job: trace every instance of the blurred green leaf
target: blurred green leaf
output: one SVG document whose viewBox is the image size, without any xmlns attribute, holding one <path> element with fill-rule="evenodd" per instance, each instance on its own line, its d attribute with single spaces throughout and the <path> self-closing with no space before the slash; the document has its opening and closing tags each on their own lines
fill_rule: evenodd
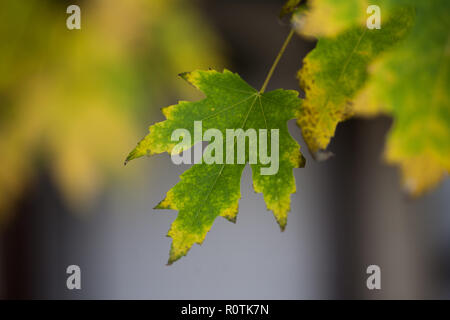
<svg viewBox="0 0 450 320">
<path fill-rule="evenodd" d="M 385 157 L 388 162 L 400 165 L 403 183 L 407 191 L 413 195 L 418 195 L 435 186 L 450 171 L 450 21 L 447 16 L 450 11 L 450 2 L 443 0 L 433 1 L 409 1 L 416 6 L 415 24 L 406 40 L 377 59 L 370 67 L 370 77 L 365 87 L 355 101 L 355 110 L 358 114 L 371 116 L 381 113 L 392 115 L 394 119 L 393 126 L 387 138 Z"/>
<path fill-rule="evenodd" d="M 381 7 L 382 23 L 380 30 L 365 29 L 367 1 L 363 0 L 340 1 L 320 0 L 311 0 L 308 13 L 297 15 L 299 33 L 319 37 L 318 45 L 305 59 L 303 68 L 300 72 L 301 83 L 306 93 L 306 100 L 299 121 L 304 137 L 313 153 L 325 149 L 334 133 L 337 123 L 354 114 L 372 116 L 381 113 L 392 115 L 394 119 L 393 127 L 388 136 L 385 154 L 386 161 L 400 165 L 405 187 L 411 195 L 419 195 L 436 185 L 447 173 L 450 168 L 450 103 L 449 98 L 450 78 L 449 65 L 450 43 L 449 2 L 444 0 L 428 1 L 387 0 L 369 2 Z M 409 7 L 415 10 L 414 21 Z"/>
<path fill-rule="evenodd" d="M 319 157 L 318 151 L 325 150 L 334 134 L 338 123 L 348 118 L 354 114 L 351 102 L 358 91 L 363 86 L 367 79 L 367 67 L 376 57 L 396 44 L 401 39 L 405 37 L 413 22 L 414 10 L 401 8 L 391 15 L 391 19 L 385 22 L 380 30 L 370 30 L 365 27 L 356 26 L 331 38 L 319 38 L 316 48 L 309 53 L 303 61 L 303 66 L 298 75 L 301 88 L 305 91 L 306 97 L 298 121 L 304 138 L 311 152 Z"/>
</svg>

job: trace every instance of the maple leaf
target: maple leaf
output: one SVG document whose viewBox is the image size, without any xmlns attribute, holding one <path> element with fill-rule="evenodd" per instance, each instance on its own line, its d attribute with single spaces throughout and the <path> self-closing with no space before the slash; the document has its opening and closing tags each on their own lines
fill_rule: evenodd
<svg viewBox="0 0 450 320">
<path fill-rule="evenodd" d="M 224 69 L 223 73 L 211 70 L 187 73 L 180 75 L 206 95 L 205 99 L 195 102 L 180 101 L 177 105 L 168 106 L 162 110 L 167 120 L 157 123 L 149 128 L 149 133 L 128 156 L 127 161 L 143 156 L 167 152 L 171 154 L 177 143 L 171 139 L 172 133 L 179 128 L 185 128 L 195 137 L 194 121 L 202 121 L 203 134 L 208 129 L 215 128 L 225 135 L 226 129 L 266 129 L 269 133 L 273 129 L 279 129 L 279 168 L 275 175 L 262 175 L 261 170 L 264 166 L 258 156 L 258 161 L 251 165 L 254 190 L 263 195 L 268 209 L 272 211 L 282 231 L 285 227 L 290 206 L 290 196 L 296 189 L 292 168 L 303 167 L 305 161 L 300 152 L 300 147 L 288 132 L 287 121 L 296 117 L 302 103 L 298 96 L 298 92 L 290 90 L 278 90 L 262 93 L 251 87 L 236 74 Z M 240 196 L 240 180 L 243 169 L 254 151 L 250 150 L 246 155 L 245 163 L 237 164 L 218 163 L 208 164 L 195 164 L 181 175 L 179 183 L 174 186 L 156 208 L 178 210 L 179 212 L 168 233 L 173 240 L 170 252 L 169 264 L 185 255 L 194 243 L 201 244 L 216 218 L 221 216 L 235 222 Z M 202 140 L 197 136 L 186 147 L 190 147 Z M 234 148 L 237 140 L 232 140 Z M 237 152 L 234 156 L 236 161 Z"/>
<path fill-rule="evenodd" d="M 450 169 L 450 142 L 449 73 L 450 24 L 446 16 L 450 5 L 446 0 L 432 1 L 377 1 L 355 0 L 343 1 L 311 0 L 308 10 L 294 16 L 300 33 L 319 38 L 317 47 L 305 59 L 303 68 L 299 73 L 301 85 L 306 92 L 306 98 L 298 121 L 310 150 L 317 156 L 322 154 L 320 150 L 326 149 L 338 123 L 353 115 L 374 116 L 381 113 L 393 116 L 394 124 L 388 136 L 384 154 L 387 162 L 400 165 L 403 183 L 409 194 L 419 195 L 437 185 Z M 366 9 L 369 4 L 380 5 L 382 17 L 381 29 L 370 30 L 366 28 Z"/>
<path fill-rule="evenodd" d="M 364 84 L 368 76 L 367 67 L 378 55 L 394 45 L 405 36 L 413 21 L 413 10 L 409 8 L 402 8 L 391 14 L 391 18 L 384 24 L 381 30 L 370 30 L 364 26 L 356 26 L 332 38 L 320 38 L 315 49 L 310 52 L 304 60 L 302 69 L 298 73 L 300 84 L 306 95 L 302 110 L 298 119 L 298 123 L 302 130 L 303 136 L 310 150 L 316 157 L 320 157 L 321 151 L 326 149 L 335 132 L 337 124 L 353 115 L 353 110 L 351 102 L 357 92 Z"/>
<path fill-rule="evenodd" d="M 450 23 L 448 16 L 450 2 L 443 0 L 435 1 L 408 1 L 416 7 L 416 17 L 414 26 L 405 41 L 376 60 L 370 67 L 370 78 L 366 85 L 356 98 L 354 107 L 357 114 L 371 116 L 381 113 L 392 115 L 395 121 L 387 139 L 385 157 L 388 162 L 400 165 L 405 188 L 413 195 L 418 195 L 435 186 L 447 173 L 450 169 Z"/>
</svg>

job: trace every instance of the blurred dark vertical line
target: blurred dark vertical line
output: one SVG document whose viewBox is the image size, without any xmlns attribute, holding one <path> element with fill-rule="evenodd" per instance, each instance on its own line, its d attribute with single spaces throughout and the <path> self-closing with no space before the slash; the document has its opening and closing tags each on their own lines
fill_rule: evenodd
<svg viewBox="0 0 450 320">
<path fill-rule="evenodd" d="M 360 174 L 360 210 L 358 214 L 361 216 L 360 235 L 359 240 L 364 249 L 360 253 L 360 270 L 361 278 L 358 295 L 362 298 L 375 299 L 422 299 L 432 296 L 436 297 L 436 293 L 432 287 L 433 279 L 433 274 L 430 269 L 435 252 L 429 250 L 429 242 L 433 238 L 431 234 L 427 234 L 426 224 L 430 222 L 428 214 L 429 207 L 425 210 L 417 210 L 426 200 L 426 196 L 416 199 L 410 198 L 403 189 L 398 166 L 388 165 L 383 159 L 386 137 L 392 126 L 392 119 L 388 117 L 378 117 L 373 119 L 357 120 L 360 125 L 359 143 L 360 157 L 363 170 Z M 365 268 L 371 264 L 376 264 L 380 266 L 382 275 L 382 290 L 368 290 L 364 282 L 368 276 L 365 272 Z"/>
<path fill-rule="evenodd" d="M 63 225 L 63 219 L 70 214 L 62 203 L 60 194 L 56 190 L 46 169 L 42 169 L 40 173 L 24 193 L 16 208 L 10 221 L 1 234 L 2 252 L 2 261 L 3 295 L 3 299 L 40 299 L 63 298 L 65 270 L 62 265 L 65 252 L 67 248 L 66 240 L 64 235 L 70 230 L 70 225 Z"/>
<path fill-rule="evenodd" d="M 329 194 L 329 201 L 331 201 L 332 214 L 330 216 L 333 232 L 332 239 L 334 239 L 332 246 L 333 248 L 335 265 L 337 269 L 335 275 L 335 298 L 353 299 L 357 297 L 358 291 L 358 283 L 352 278 L 359 272 L 358 268 L 360 256 L 358 254 L 362 249 L 358 233 L 361 217 L 358 213 L 359 202 L 358 193 L 360 189 L 361 164 L 358 160 L 358 136 L 360 129 L 358 122 L 351 120 L 339 125 L 329 148 L 336 155 L 328 160 L 328 169 L 330 177 Z"/>
<path fill-rule="evenodd" d="M 2 252 L 2 259 L 3 299 L 28 299 L 32 298 L 32 275 L 29 269 L 32 265 L 31 250 L 30 242 L 32 229 L 32 223 L 29 218 L 28 213 L 30 209 L 30 204 L 26 194 L 19 203 L 14 211 L 13 216 L 1 234 Z"/>
<path fill-rule="evenodd" d="M 430 223 L 427 210 L 418 210 L 422 199 L 409 199 L 401 189 L 398 168 L 384 163 L 382 158 L 386 135 L 390 128 L 392 121 L 387 117 L 380 117 L 373 119 L 354 119 L 341 123 L 329 148 L 337 155 L 330 160 L 331 187 L 330 199 L 333 203 L 334 245 L 335 259 L 337 268 L 336 287 L 336 297 L 348 299 L 411 299 L 435 297 L 437 293 L 433 287 L 433 268 L 436 252 L 431 250 L 432 235 L 427 233 L 426 223 Z M 381 290 L 368 290 L 366 283 L 367 278 L 366 269 L 371 263 L 381 266 Z"/>
<path fill-rule="evenodd" d="M 370 123 L 366 120 L 352 119 L 339 124 L 335 135 L 330 144 L 329 149 L 336 155 L 330 159 L 329 168 L 331 176 L 330 199 L 333 203 L 332 223 L 334 227 L 334 252 L 337 269 L 335 286 L 336 298 L 345 299 L 358 299 L 367 296 L 366 280 L 367 278 L 365 260 L 367 253 L 376 248 L 368 244 L 364 232 L 370 227 L 365 204 L 367 200 L 367 192 L 377 192 L 376 188 L 370 184 L 374 169 L 374 164 L 381 161 L 382 147 L 384 143 L 384 134 L 390 126 L 390 121 L 386 119 L 377 119 Z M 377 136 L 375 145 L 370 143 L 372 139 L 368 139 L 370 134 Z M 372 262 L 380 265 L 380 260 Z M 383 195 L 378 192 L 378 196 L 382 199 Z M 378 219 L 384 219 L 381 214 Z"/>
</svg>

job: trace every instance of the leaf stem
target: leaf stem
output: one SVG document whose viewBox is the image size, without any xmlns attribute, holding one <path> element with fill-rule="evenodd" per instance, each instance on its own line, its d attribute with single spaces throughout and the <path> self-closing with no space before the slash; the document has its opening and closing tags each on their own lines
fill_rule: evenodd
<svg viewBox="0 0 450 320">
<path fill-rule="evenodd" d="M 276 58 L 270 69 L 262 86 L 259 92 L 263 94 L 265 90 L 273 74 L 273 73 L 277 66 L 279 61 L 284 53 L 284 52 L 294 33 L 294 29 L 291 29 L 291 30 L 283 44 Z"/>
</svg>

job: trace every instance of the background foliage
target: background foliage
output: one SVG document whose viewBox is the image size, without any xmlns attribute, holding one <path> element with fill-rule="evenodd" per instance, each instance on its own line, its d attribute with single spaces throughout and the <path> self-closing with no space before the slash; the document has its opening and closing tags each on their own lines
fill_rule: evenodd
<svg viewBox="0 0 450 320">
<path fill-rule="evenodd" d="M 81 8 L 81 30 L 67 31 L 66 24 L 68 2 L 52 0 L 31 0 L 25 1 L 5 0 L 0 2 L 0 35 L 2 39 L 0 46 L 0 148 L 3 154 L 0 169 L 0 221 L 4 220 L 22 194 L 26 186 L 41 169 L 48 169 L 71 209 L 80 212 L 99 194 L 106 184 L 124 173 L 121 160 L 126 154 L 128 147 L 139 135 L 139 124 L 148 113 L 149 107 L 169 92 L 191 95 L 176 76 L 180 69 L 220 65 L 219 42 L 187 0 L 137 0 L 117 1 L 97 0 L 78 2 Z"/>
<path fill-rule="evenodd" d="M 372 116 L 379 114 L 389 114 L 395 119 L 392 128 L 388 135 L 384 155 L 386 161 L 400 166 L 405 189 L 412 195 L 418 195 L 435 186 L 447 173 L 450 168 L 450 32 L 450 21 L 447 16 L 450 9 L 450 3 L 444 0 L 424 1 L 398 1 L 384 0 L 376 1 L 354 0 L 348 1 L 310 0 L 308 10 L 304 10 L 295 16 L 299 33 L 319 38 L 317 46 L 305 59 L 303 68 L 299 73 L 300 84 L 306 93 L 305 107 L 298 121 L 310 150 L 314 153 L 326 149 L 336 129 L 337 124 L 353 115 Z M 380 30 L 366 28 L 366 9 L 369 4 L 380 5 L 382 21 Z"/>
</svg>

